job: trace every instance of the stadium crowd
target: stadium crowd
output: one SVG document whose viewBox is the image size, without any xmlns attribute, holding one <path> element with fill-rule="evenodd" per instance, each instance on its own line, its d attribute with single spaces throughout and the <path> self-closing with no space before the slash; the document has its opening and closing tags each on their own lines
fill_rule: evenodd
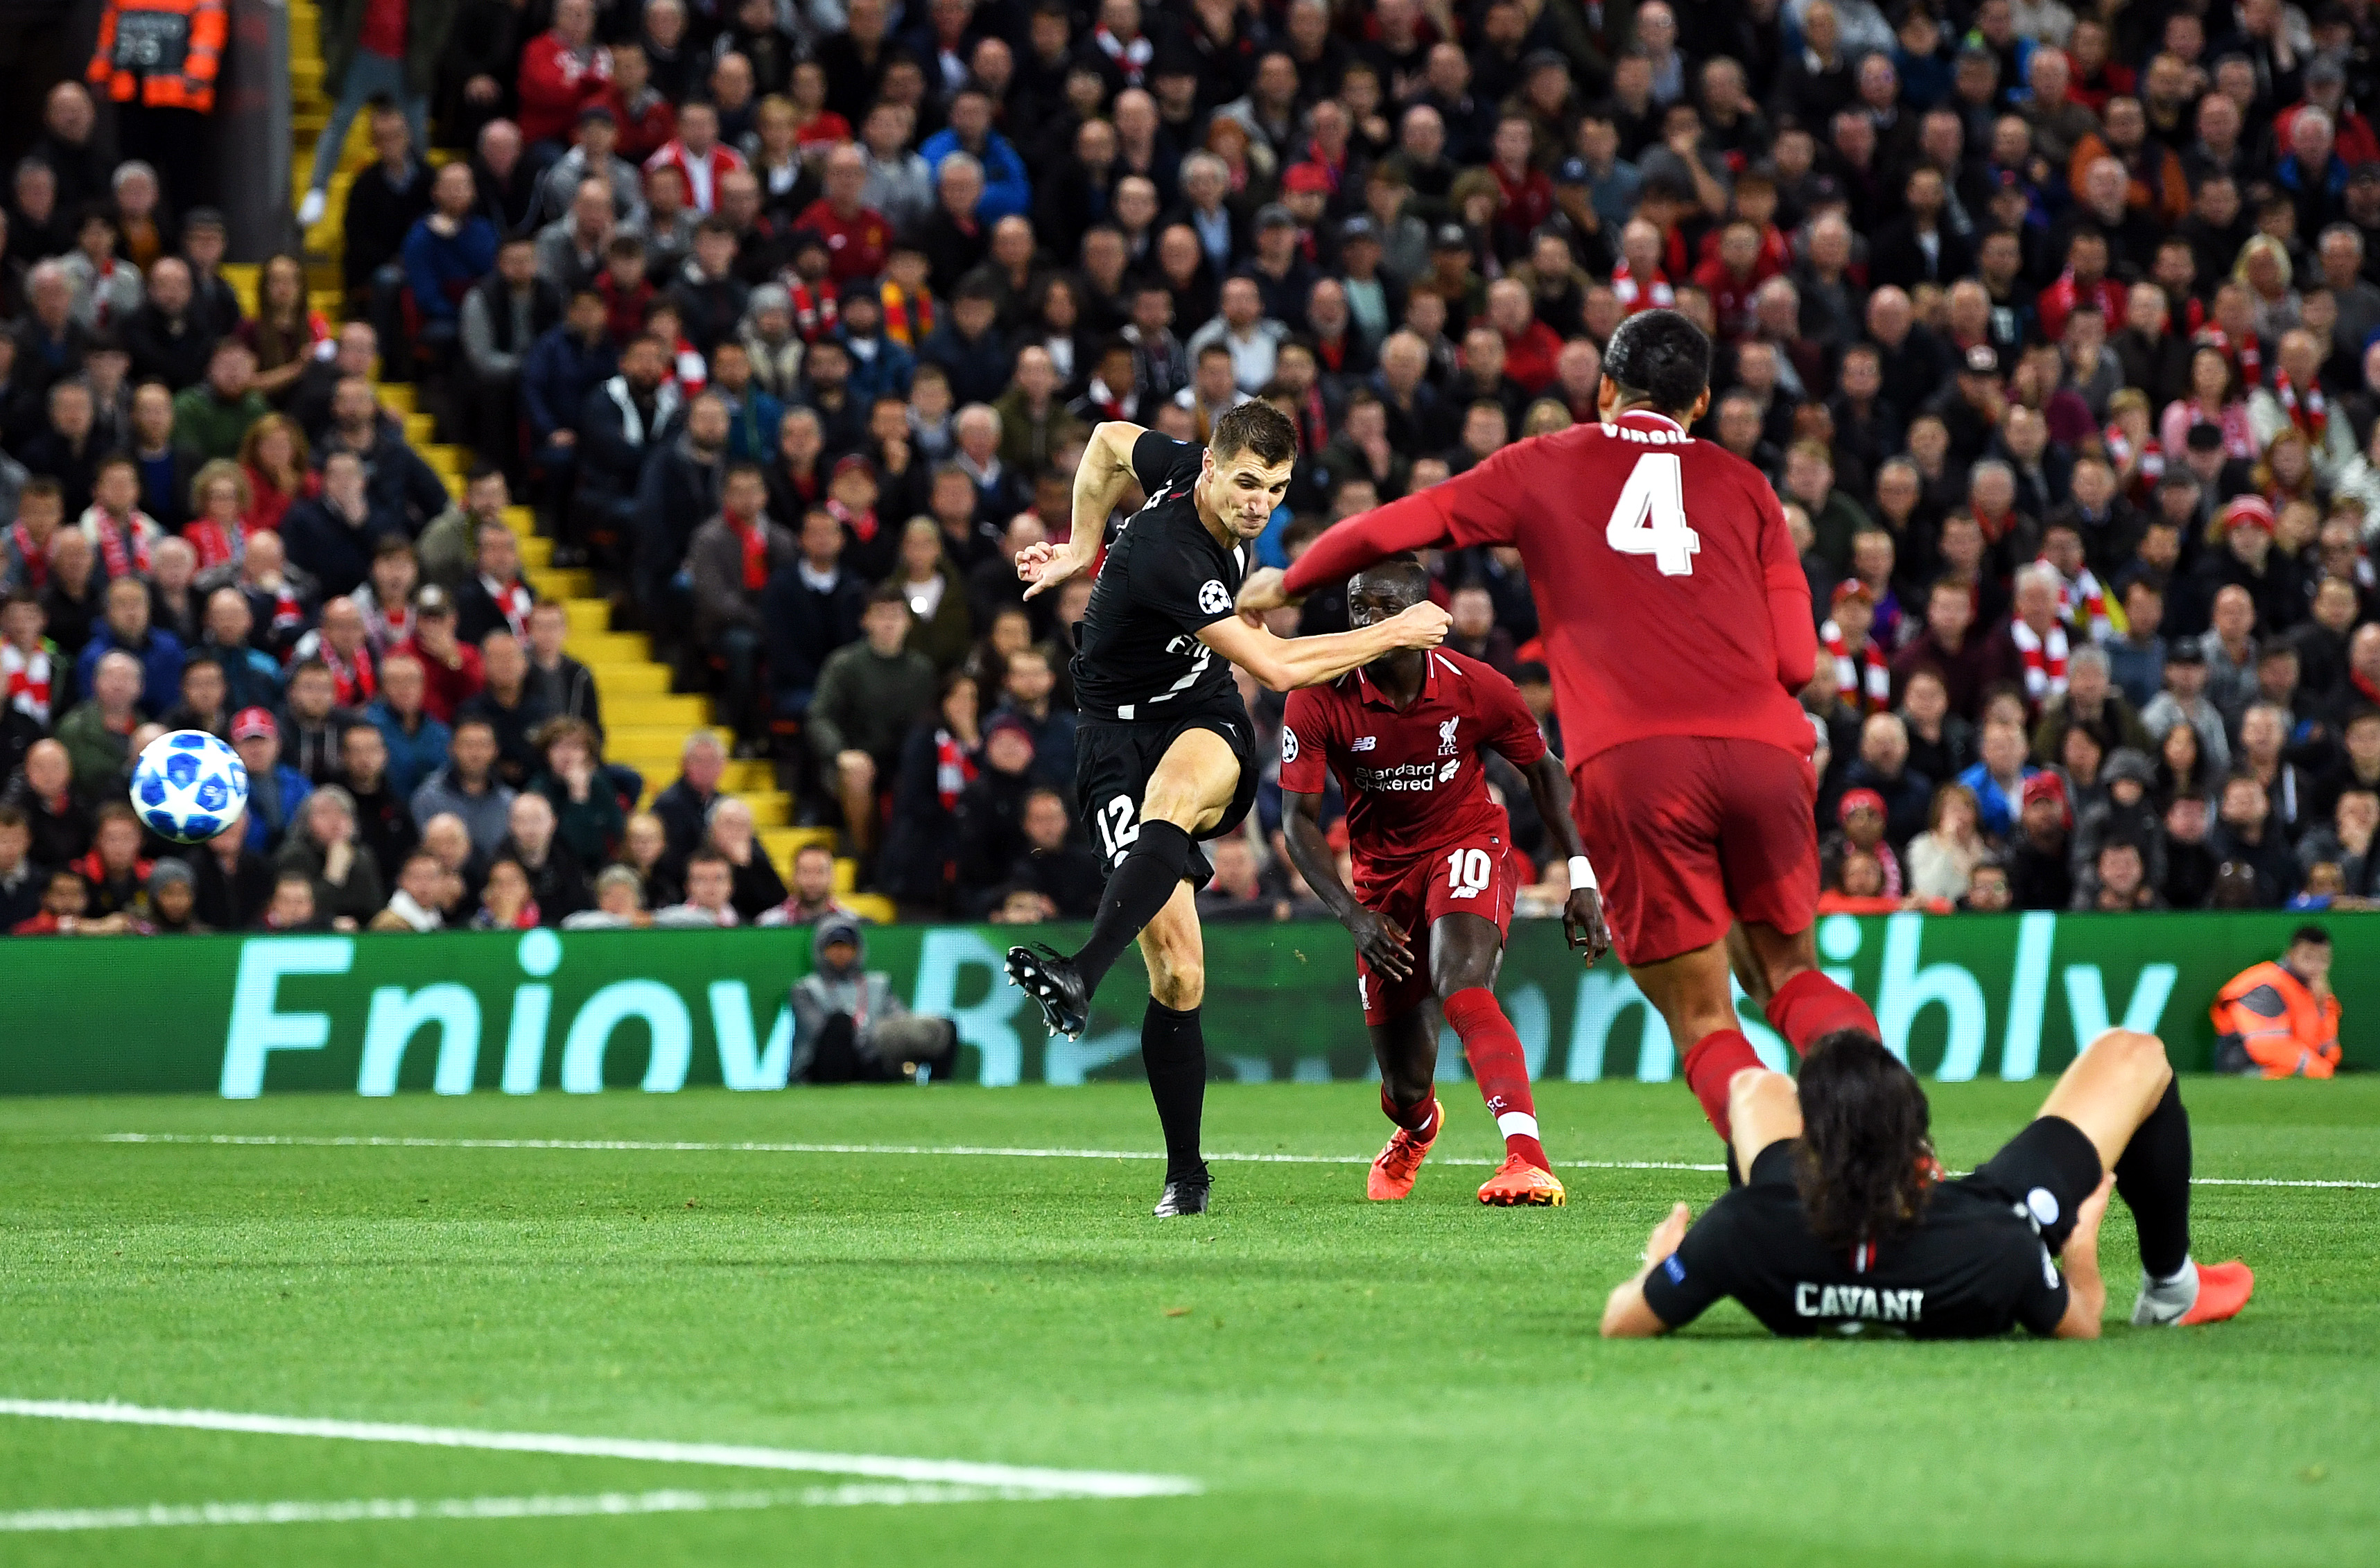
<svg viewBox="0 0 2380 1568">
<path fill-rule="evenodd" d="M 2380 890 L 2380 606 L 2367 546 L 2380 528 L 2380 6 L 2161 0 L 2110 8 L 2013 0 L 364 0 L 322 11 L 334 113 L 298 217 L 322 221 L 348 123 L 364 116 L 373 152 L 337 213 L 345 324 L 311 310 L 300 256 L 263 263 L 252 315 L 223 276 L 225 225 L 138 159 L 111 162 L 84 85 L 56 83 L 6 201 L 0 345 L 0 931 L 808 921 L 838 907 L 823 845 L 779 870 L 722 779 L 731 755 L 771 757 L 794 799 L 904 912 L 1026 921 L 1092 911 L 1101 871 L 1073 813 L 1069 639 L 1090 585 L 1025 602 L 1013 557 L 1070 529 L 1071 478 L 1090 426 L 1124 419 L 1195 442 L 1235 402 L 1273 400 L 1301 434 L 1297 479 L 1257 553 L 1281 565 L 1331 521 L 1460 472 L 1512 442 L 1595 418 L 1600 343 L 1631 310 L 1674 304 L 1718 342 L 1708 437 L 1773 475 L 1808 574 L 1826 653 L 1810 689 L 1829 909 L 2350 907 Z M 596 684 L 524 577 L 505 509 L 516 499 L 719 714 L 663 790 L 607 761 Z M 159 726 L 207 728 L 238 748 L 254 784 L 245 820 L 196 850 L 149 838 L 123 802 L 128 760 Z M 1459 649 L 1505 671 L 1556 728 L 1518 553 L 1475 550 L 1429 562 Z M 1210 918 L 1317 911 L 1281 853 L 1275 785 L 1242 841 L 1219 848 Z M 454 499 L 372 389 L 403 379 L 480 464 Z M 1280 629 L 1336 629 L 1344 602 L 1319 595 Z M 1504 778 L 1517 840 L 1541 845 L 1524 789 Z"/>
</svg>

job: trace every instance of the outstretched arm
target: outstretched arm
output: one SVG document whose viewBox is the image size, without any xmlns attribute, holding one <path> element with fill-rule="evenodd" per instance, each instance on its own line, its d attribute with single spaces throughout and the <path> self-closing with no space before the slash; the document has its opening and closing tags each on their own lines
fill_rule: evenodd
<svg viewBox="0 0 2380 1568">
<path fill-rule="evenodd" d="M 1548 750 L 1523 770 L 1536 810 L 1558 851 L 1568 859 L 1572 889 L 1563 909 L 1564 932 L 1571 947 L 1582 954 L 1585 964 L 1595 965 L 1611 944 L 1600 906 L 1599 893 L 1571 809 L 1572 791 L 1560 760 Z"/>
<path fill-rule="evenodd" d="M 1279 692 L 1326 683 L 1399 649 L 1435 649 L 1442 640 L 1450 619 L 1445 610 L 1426 600 L 1386 620 L 1342 633 L 1282 638 L 1236 614 L 1209 624 L 1196 634 L 1202 642 L 1248 672 L 1266 688 Z"/>
<path fill-rule="evenodd" d="M 1648 1235 L 1643 1268 L 1611 1292 L 1599 1327 L 1602 1337 L 1650 1338 L 1668 1332 L 1670 1326 L 1645 1301 L 1644 1283 L 1652 1271 L 1674 1254 L 1686 1234 L 1692 1216 L 1688 1205 L 1680 1201 Z"/>
<path fill-rule="evenodd" d="M 1519 466 L 1537 460 L 1532 444 L 1506 447 L 1463 474 L 1330 527 L 1285 573 L 1271 568 L 1249 576 L 1237 601 L 1242 612 L 1257 612 L 1301 599 L 1322 583 L 1340 580 L 1385 557 L 1439 545 L 1510 544 L 1515 542 L 1520 507 L 1525 504 L 1528 471 Z"/>
<path fill-rule="evenodd" d="M 1402 980 L 1413 973 L 1413 958 L 1405 933 L 1380 915 L 1362 906 L 1341 879 L 1335 858 L 1318 821 L 1319 793 L 1282 791 L 1284 840 L 1288 857 L 1315 894 L 1351 933 L 1359 953 L 1373 970 L 1393 980 Z"/>
<path fill-rule="evenodd" d="M 1131 463 L 1134 445 L 1146 432 L 1142 427 L 1122 420 L 1103 421 L 1093 429 L 1074 480 L 1071 538 L 1062 547 L 1041 543 L 1027 547 L 1017 558 L 1018 577 L 1027 584 L 1024 597 L 1029 600 L 1088 568 L 1099 553 L 1107 520 L 1135 477 Z"/>
</svg>

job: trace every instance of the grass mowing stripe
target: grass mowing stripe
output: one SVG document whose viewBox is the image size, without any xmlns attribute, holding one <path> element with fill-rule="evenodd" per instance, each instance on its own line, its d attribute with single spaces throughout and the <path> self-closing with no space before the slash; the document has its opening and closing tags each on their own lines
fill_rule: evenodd
<svg viewBox="0 0 2380 1568">
<path fill-rule="evenodd" d="M 366 1499 L 180 1504 L 155 1503 L 136 1507 L 30 1510 L 0 1513 L 0 1533 L 55 1533 L 139 1528 L 443 1520 L 496 1520 L 755 1510 L 788 1507 L 902 1505 L 997 1501 L 1047 1501 L 1062 1495 L 1033 1489 L 967 1487 L 911 1483 L 854 1483 L 777 1491 L 707 1492 L 678 1489 L 570 1495 L 429 1499 Z"/>
<path fill-rule="evenodd" d="M 443 1138 L 425 1136 L 214 1135 L 128 1132 L 94 1135 L 65 1140 L 97 1143 L 261 1147 L 559 1150 L 602 1152 L 719 1152 L 1164 1161 L 1163 1151 L 990 1146 L 574 1139 Z M 2318 1189 L 2380 1190 L 2380 1181 L 2193 1176 L 2192 1185 Z M 1204 1157 L 1210 1162 L 1342 1165 L 1369 1165 L 1371 1156 L 1275 1153 L 1209 1152 Z M 1556 1167 L 1588 1170 L 1721 1172 L 1726 1166 L 1714 1162 L 1567 1160 L 1555 1161 Z M 1435 1166 L 1494 1167 L 1500 1161 L 1449 1157 L 1431 1161 Z"/>
<path fill-rule="evenodd" d="M 289 1416 L 213 1410 L 164 1409 L 104 1402 L 0 1398 L 0 1416 L 518 1453 L 531 1453 L 870 1477 L 883 1480 L 1026 1490 L 1056 1498 L 1094 1499 L 1195 1495 L 1204 1489 L 1189 1477 L 864 1454 L 787 1450 L 742 1445 L 516 1432 Z"/>
</svg>

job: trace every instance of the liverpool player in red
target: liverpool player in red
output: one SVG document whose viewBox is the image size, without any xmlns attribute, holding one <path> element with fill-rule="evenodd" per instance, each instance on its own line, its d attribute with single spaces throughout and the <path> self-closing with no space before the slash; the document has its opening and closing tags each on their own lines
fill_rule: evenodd
<svg viewBox="0 0 2380 1568">
<path fill-rule="evenodd" d="M 1812 678 L 1817 644 L 1808 589 L 1774 490 L 1755 468 L 1686 431 L 1708 407 L 1709 342 L 1683 315 L 1660 309 L 1633 315 L 1609 340 L 1598 396 L 1603 421 L 1511 444 L 1463 475 L 1333 527 L 1290 568 L 1251 576 L 1238 604 L 1260 612 L 1388 555 L 1431 546 L 1518 545 L 1539 611 L 1584 842 L 1610 883 L 1604 904 L 1618 953 L 1683 1051 L 1684 1075 L 1714 1127 L 1728 1137 L 1728 1084 L 1736 1072 L 1760 1065 L 1738 1022 L 1729 982 L 1730 959 L 1746 990 L 1798 1051 L 1840 1028 L 1880 1032 L 1867 1005 L 1816 970 L 1813 927 L 1818 886 L 1811 728 L 1793 694 Z"/>
<path fill-rule="evenodd" d="M 1370 1169 L 1366 1196 L 1375 1200 L 1404 1198 L 1443 1122 L 1433 1089 L 1438 1032 L 1426 1003 L 1438 996 L 1507 1145 L 1506 1161 L 1477 1195 L 1493 1205 L 1562 1205 L 1566 1195 L 1540 1143 L 1523 1046 L 1492 992 L 1516 893 L 1530 875 L 1512 850 L 1506 812 L 1488 794 L 1483 754 L 1493 749 L 1522 770 L 1549 834 L 1567 856 L 1582 856 L 1564 775 L 1512 683 L 1486 664 L 1445 650 L 1398 650 L 1328 683 L 1290 693 L 1281 740 L 1284 832 L 1290 859 L 1356 941 L 1358 989 L 1382 1077 L 1381 1110 L 1398 1128 Z M 1372 565 L 1348 585 L 1349 622 L 1357 628 L 1388 621 L 1428 598 L 1428 574 L 1410 560 Z M 1356 889 L 1344 887 L 1318 819 L 1327 771 L 1337 775 L 1346 806 Z M 1592 965 L 1609 944 L 1596 892 L 1575 878 L 1563 915 L 1568 937 Z"/>
</svg>

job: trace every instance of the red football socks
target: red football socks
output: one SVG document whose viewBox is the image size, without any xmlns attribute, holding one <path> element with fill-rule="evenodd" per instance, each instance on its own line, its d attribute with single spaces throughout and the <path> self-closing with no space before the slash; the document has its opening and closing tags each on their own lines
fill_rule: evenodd
<svg viewBox="0 0 2380 1568">
<path fill-rule="evenodd" d="M 1550 1163 L 1539 1139 L 1524 1048 L 1492 992 L 1481 986 L 1456 992 L 1442 1003 L 1443 1013 L 1463 1040 L 1465 1057 L 1483 1098 L 1505 1138 L 1508 1156 L 1519 1156 L 1536 1168 L 1550 1173 Z"/>
<path fill-rule="evenodd" d="M 1686 1051 L 1683 1060 L 1684 1076 L 1709 1121 L 1723 1140 L 1732 1139 L 1728 1100 L 1730 1080 L 1737 1072 L 1764 1065 L 1741 1030 L 1730 1028 L 1706 1036 Z"/>
<path fill-rule="evenodd" d="M 1842 1029 L 1857 1029 L 1880 1039 L 1880 1028 L 1873 1011 L 1859 998 L 1818 970 L 1803 970 L 1777 990 L 1764 1012 L 1769 1022 L 1791 1044 L 1797 1055 L 1803 1055 L 1818 1040 Z"/>
<path fill-rule="evenodd" d="M 1407 1131 L 1434 1136 L 1437 1129 L 1429 1124 L 1436 1100 L 1434 1094 L 1426 1093 L 1422 1100 L 1411 1105 L 1400 1105 L 1391 1097 L 1384 1083 L 1380 1090 L 1380 1103 L 1384 1115 L 1397 1126 Z"/>
</svg>

